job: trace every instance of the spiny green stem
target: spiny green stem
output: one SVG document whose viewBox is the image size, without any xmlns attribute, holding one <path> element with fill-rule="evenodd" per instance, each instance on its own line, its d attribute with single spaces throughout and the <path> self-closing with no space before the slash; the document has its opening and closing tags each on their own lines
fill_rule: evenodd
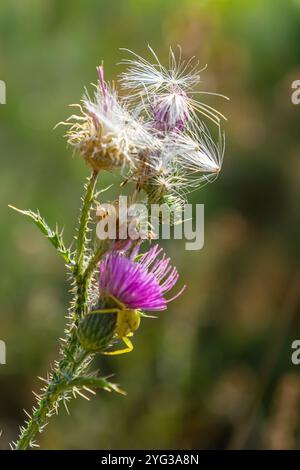
<svg viewBox="0 0 300 470">
<path fill-rule="evenodd" d="M 107 246 L 105 242 L 102 241 L 91 258 L 88 264 L 84 273 L 84 278 L 87 283 L 88 283 L 92 274 L 96 268 L 98 263 L 99 263 L 103 255 L 107 250 Z"/>
<path fill-rule="evenodd" d="M 83 269 L 83 264 L 85 249 L 86 235 L 89 218 L 90 211 L 92 203 L 93 203 L 95 186 L 96 184 L 98 173 L 94 171 L 90 177 L 86 187 L 86 190 L 81 211 L 80 217 L 78 234 L 77 241 L 76 259 L 77 269 L 77 275 L 81 276 Z"/>
<path fill-rule="evenodd" d="M 86 372 L 90 362 L 87 358 L 93 358 L 88 353 L 81 348 L 78 349 L 75 328 L 69 335 L 67 342 L 61 351 L 61 359 L 52 374 L 45 389 L 42 392 L 41 398 L 38 402 L 37 408 L 33 408 L 33 414 L 21 431 L 19 438 L 15 446 L 15 450 L 24 450 L 31 446 L 38 433 L 42 432 L 53 412 L 57 410 L 59 403 L 68 389 L 67 385 L 77 374 Z"/>
<path fill-rule="evenodd" d="M 76 297 L 76 301 L 74 311 L 74 319 L 77 325 L 77 323 L 78 319 L 82 317 L 84 315 L 86 308 L 87 299 L 88 291 L 88 286 L 84 279 L 82 275 L 79 275 L 81 276 L 77 278 Z"/>
<path fill-rule="evenodd" d="M 42 432 L 52 414 L 56 411 L 59 404 L 60 399 L 62 399 L 64 394 L 68 390 L 67 383 L 63 378 L 64 374 L 64 369 L 60 370 L 57 370 L 53 375 L 42 395 L 40 400 L 39 400 L 37 408 L 33 408 L 33 413 L 27 423 L 26 427 L 22 428 L 20 436 L 15 446 L 15 450 L 25 450 L 30 446 L 31 448 L 37 434 Z"/>
<path fill-rule="evenodd" d="M 86 238 L 86 233 L 87 233 L 91 207 L 94 199 L 94 194 L 98 173 L 93 171 L 85 188 L 85 193 L 79 221 L 79 225 L 77 241 L 77 248 L 75 257 L 76 261 L 75 277 L 76 283 L 76 301 L 74 311 L 74 318 L 76 322 L 78 318 L 82 317 L 86 309 L 88 286 L 88 281 L 83 274 L 84 267 L 83 264 L 85 253 L 87 239 Z"/>
<path fill-rule="evenodd" d="M 20 437 L 15 446 L 15 450 L 26 450 L 29 446 L 33 446 L 35 437 L 38 433 L 42 432 L 52 414 L 57 411 L 60 401 L 70 392 L 81 394 L 80 389 L 90 391 L 89 387 L 109 391 L 114 391 L 121 394 L 126 394 L 117 385 L 110 382 L 103 378 L 88 376 L 77 376 L 69 378 L 64 377 L 63 371 L 60 371 L 60 376 L 54 374 L 49 382 L 38 403 L 38 406 L 29 420 L 26 428 L 22 428 Z M 75 369 L 76 371 L 82 365 L 86 357 L 86 354 L 82 354 L 80 359 L 77 361 Z"/>
<path fill-rule="evenodd" d="M 80 216 L 77 243 L 77 248 L 74 265 L 74 274 L 76 286 L 74 316 L 71 322 L 66 344 L 62 347 L 61 354 L 61 358 L 51 376 L 46 387 L 43 391 L 36 408 L 34 406 L 32 416 L 21 429 L 19 439 L 15 445 L 15 449 L 20 450 L 26 449 L 33 445 L 36 435 L 43 430 L 52 414 L 58 407 L 60 401 L 64 399 L 65 393 L 69 390 L 79 386 L 84 382 L 81 376 L 88 368 L 92 356 L 88 354 L 79 347 L 76 332 L 76 327 L 77 321 L 84 313 L 86 306 L 88 288 L 92 266 L 96 266 L 95 261 L 105 251 L 97 251 L 92 258 L 93 262 L 89 266 L 88 276 L 84 269 L 83 262 L 84 262 L 87 240 L 86 236 L 98 173 L 93 171 L 85 188 L 85 192 Z M 87 384 L 96 386 L 96 378 L 85 378 Z M 103 382 L 98 382 L 98 387 Z"/>
</svg>

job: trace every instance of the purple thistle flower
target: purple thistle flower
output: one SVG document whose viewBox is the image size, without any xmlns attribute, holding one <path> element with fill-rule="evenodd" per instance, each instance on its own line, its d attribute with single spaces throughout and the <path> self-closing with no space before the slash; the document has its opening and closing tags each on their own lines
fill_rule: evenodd
<svg viewBox="0 0 300 470">
<path fill-rule="evenodd" d="M 179 132 L 183 130 L 190 117 L 188 102 L 186 93 L 178 87 L 174 87 L 170 92 L 162 95 L 158 95 L 154 101 L 154 105 L 152 107 L 153 116 L 154 120 L 153 124 L 155 129 L 162 132 Z"/>
<path fill-rule="evenodd" d="M 183 287 L 175 296 L 170 299 L 166 300 L 164 294 L 170 290 L 177 282 L 179 275 L 176 268 L 170 265 L 170 260 L 164 253 L 161 257 L 162 249 L 157 245 L 153 246 L 149 251 L 141 256 L 138 261 L 135 261 L 140 245 L 138 245 L 132 252 L 129 258 L 126 254 L 119 252 L 110 252 L 100 264 L 100 278 L 99 282 L 100 296 L 107 296 L 112 295 L 129 309 L 156 310 L 163 310 L 167 308 L 167 303 L 175 299 L 182 293 L 186 286 Z"/>
</svg>

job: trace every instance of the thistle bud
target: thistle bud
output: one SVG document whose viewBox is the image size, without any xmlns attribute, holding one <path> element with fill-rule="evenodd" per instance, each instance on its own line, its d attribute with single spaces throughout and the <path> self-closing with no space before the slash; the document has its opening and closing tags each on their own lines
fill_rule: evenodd
<svg viewBox="0 0 300 470">
<path fill-rule="evenodd" d="M 90 312 L 80 321 L 77 332 L 78 338 L 81 345 L 85 350 L 92 352 L 100 352 L 105 350 L 110 344 L 114 335 L 116 327 L 117 317 L 117 313 L 109 313 L 105 314 L 101 313 L 96 313 Z"/>
<path fill-rule="evenodd" d="M 181 216 L 184 205 L 184 201 L 179 195 L 174 192 L 173 188 L 169 188 L 168 184 L 164 184 L 160 179 L 153 178 L 143 185 L 143 189 L 147 196 L 148 200 L 148 205 L 154 204 L 158 204 L 162 209 L 164 205 L 167 209 L 168 220 L 166 221 L 163 220 L 162 211 L 159 215 L 159 222 L 164 223 L 168 222 L 170 225 L 174 225 L 179 217 L 181 221 Z"/>
</svg>

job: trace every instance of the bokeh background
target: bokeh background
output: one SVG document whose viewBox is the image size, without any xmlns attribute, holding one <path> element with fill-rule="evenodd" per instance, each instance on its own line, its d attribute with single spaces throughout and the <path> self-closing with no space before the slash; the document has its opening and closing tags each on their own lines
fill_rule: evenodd
<svg viewBox="0 0 300 470">
<path fill-rule="evenodd" d="M 58 355 L 57 339 L 63 329 L 65 313 L 70 299 L 64 266 L 53 249 L 30 222 L 7 208 L 9 202 L 21 208 L 40 209 L 50 224 L 65 227 L 66 241 L 71 241 L 79 209 L 82 184 L 89 171 L 80 158 L 73 158 L 62 137 L 63 128 L 53 129 L 54 125 L 70 114 L 69 103 L 79 102 L 84 85 L 96 80 L 95 66 L 104 59 L 107 79 L 113 79 L 123 68 L 115 64 L 124 57 L 118 47 L 127 47 L 145 56 L 149 42 L 163 61 L 167 61 L 169 45 L 181 44 L 184 56 L 196 55 L 208 69 L 202 75 L 203 89 L 223 93 L 231 98 L 230 102 L 208 98 L 207 104 L 215 104 L 227 115 L 226 132 L 227 146 L 223 170 L 218 180 L 193 194 L 191 201 L 205 204 L 205 247 L 199 252 L 184 251 L 184 240 L 163 243 L 188 286 L 186 293 L 155 321 L 145 320 L 134 340 L 134 353 L 114 358 L 99 358 L 99 366 L 103 373 L 115 373 L 115 379 L 128 393 L 127 397 L 100 392 L 90 403 L 80 399 L 72 403 L 70 417 L 63 411 L 53 419 L 40 440 L 42 448 L 59 449 L 172 448 L 191 449 L 256 448 L 285 449 L 300 448 L 300 385 L 299 368 L 291 363 L 291 342 L 300 338 L 299 299 L 300 295 L 299 234 L 300 184 L 300 106 L 291 104 L 291 82 L 300 78 L 300 0 L 113 0 L 3 0 L 0 5 L 0 78 L 7 83 L 7 104 L 0 107 L 0 211 L 1 264 L 0 301 L 0 338 L 7 343 L 7 365 L 0 365 L 0 447 L 6 449 L 24 418 L 23 408 L 30 409 L 33 403 L 32 390 L 39 390 L 38 375 L 45 375 L 48 365 Z M 103 179 L 103 186 L 115 180 L 107 174 Z"/>
</svg>

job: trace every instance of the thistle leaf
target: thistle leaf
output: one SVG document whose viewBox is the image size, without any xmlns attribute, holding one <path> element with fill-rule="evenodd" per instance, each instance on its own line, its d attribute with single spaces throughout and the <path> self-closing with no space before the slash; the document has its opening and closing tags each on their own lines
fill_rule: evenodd
<svg viewBox="0 0 300 470">
<path fill-rule="evenodd" d="M 91 376 L 81 376 L 76 378 L 75 378 L 70 381 L 67 388 L 78 387 L 89 387 L 98 389 L 102 389 L 109 392 L 114 391 L 120 394 L 125 395 L 127 394 L 124 390 L 120 389 L 118 385 L 110 382 L 103 378 Z"/>
<path fill-rule="evenodd" d="M 11 205 L 9 205 L 10 208 L 32 219 L 36 225 L 39 229 L 46 237 L 55 248 L 72 270 L 74 269 L 75 263 L 72 257 L 72 253 L 71 253 L 70 249 L 65 247 L 62 236 L 62 232 L 59 232 L 57 228 L 54 232 L 48 225 L 44 219 L 40 215 L 39 211 L 35 212 L 28 210 L 22 210 L 15 207 Z"/>
</svg>

